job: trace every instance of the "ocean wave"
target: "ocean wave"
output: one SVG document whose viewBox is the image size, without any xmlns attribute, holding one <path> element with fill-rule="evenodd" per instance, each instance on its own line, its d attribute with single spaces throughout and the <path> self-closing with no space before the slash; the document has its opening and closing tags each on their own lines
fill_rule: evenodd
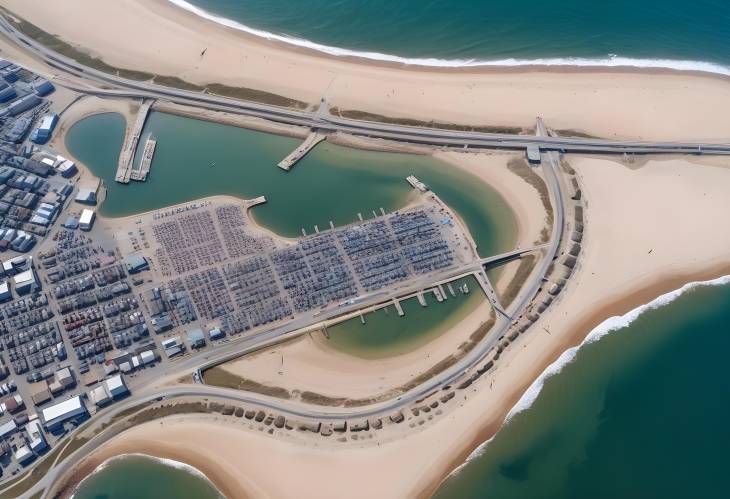
<svg viewBox="0 0 730 499">
<path fill-rule="evenodd" d="M 524 393 L 514 406 L 510 410 L 505 419 L 503 426 L 509 423 L 514 416 L 530 408 L 539 395 L 547 379 L 561 372 L 563 368 L 575 359 L 579 349 L 588 344 L 594 343 L 609 334 L 627 327 L 645 312 L 659 308 L 669 304 L 690 290 L 700 287 L 708 287 L 721 286 L 730 284 L 730 274 L 712 280 L 691 282 L 684 285 L 680 288 L 661 295 L 650 302 L 634 309 L 621 316 L 614 316 L 607 319 L 594 328 L 578 346 L 572 347 L 561 354 L 558 359 L 548 366 Z M 451 472 L 449 476 L 456 475 L 470 462 L 482 455 L 494 437 L 494 436 L 481 444 L 469 455 L 465 461 Z"/>
<path fill-rule="evenodd" d="M 99 473 L 110 466 L 116 461 L 123 460 L 131 457 L 140 458 L 151 460 L 162 464 L 188 473 L 203 479 L 207 481 L 210 485 L 216 489 L 221 497 L 224 497 L 207 476 L 202 472 L 193 466 L 177 461 L 171 459 L 158 457 L 140 453 L 128 453 L 111 457 L 95 468 L 93 472 L 88 475 L 75 487 L 77 491 L 85 481 L 94 475 Z M 73 499 L 75 495 L 75 491 L 71 498 Z"/>
<path fill-rule="evenodd" d="M 633 58 L 612 54 L 598 58 L 563 57 L 529 59 L 507 58 L 491 60 L 469 59 L 452 59 L 407 57 L 371 51 L 361 51 L 325 45 L 301 38 L 256 29 L 228 18 L 213 14 L 184 0 L 167 0 L 175 5 L 198 16 L 230 28 L 269 40 L 281 42 L 335 56 L 354 57 L 377 61 L 397 63 L 415 66 L 446 68 L 473 67 L 517 67 L 521 66 L 570 67 L 593 67 L 597 68 L 614 67 L 626 67 L 688 71 L 697 71 L 730 76 L 730 67 L 711 62 L 687 60 Z"/>
</svg>

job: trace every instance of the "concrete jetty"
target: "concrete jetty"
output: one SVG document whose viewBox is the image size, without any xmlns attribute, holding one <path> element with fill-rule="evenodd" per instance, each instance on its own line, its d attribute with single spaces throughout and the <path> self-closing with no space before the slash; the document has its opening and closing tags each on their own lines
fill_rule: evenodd
<svg viewBox="0 0 730 499">
<path fill-rule="evenodd" d="M 393 302 L 397 311 L 398 315 L 402 317 L 403 316 L 405 315 L 401 305 L 399 301 L 396 299 L 394 299 Z"/>
<path fill-rule="evenodd" d="M 454 288 L 453 288 L 451 283 L 448 283 L 447 286 L 449 291 L 452 296 L 452 297 L 456 297 L 456 292 L 455 294 Z"/>
<path fill-rule="evenodd" d="M 426 307 L 427 305 L 427 303 L 424 296 L 422 291 L 419 291 L 417 294 L 417 298 L 422 307 Z"/>
<path fill-rule="evenodd" d="M 288 156 L 278 163 L 278 167 L 286 171 L 288 171 L 312 149 L 321 141 L 325 140 L 325 135 L 318 132 L 311 132 L 306 138 L 303 143 L 288 155 Z"/>
<path fill-rule="evenodd" d="M 129 183 L 131 176 L 135 153 L 140 137 L 141 133 L 154 100 L 144 100 L 139 110 L 134 124 L 132 128 L 128 130 L 119 156 L 118 167 L 115 177 L 115 181 L 122 183 Z"/>
<path fill-rule="evenodd" d="M 140 163 L 139 168 L 135 169 L 133 168 L 130 175 L 130 180 L 141 181 L 145 181 L 149 173 L 156 146 L 156 140 L 151 137 L 149 137 L 146 142 L 142 157 Z"/>
<path fill-rule="evenodd" d="M 445 301 L 446 299 L 447 301 L 448 297 L 442 285 L 440 283 L 438 286 L 440 293 Z"/>
<path fill-rule="evenodd" d="M 435 287 L 431 289 L 438 302 L 442 302 L 444 298 L 443 297 L 438 287 Z"/>
</svg>

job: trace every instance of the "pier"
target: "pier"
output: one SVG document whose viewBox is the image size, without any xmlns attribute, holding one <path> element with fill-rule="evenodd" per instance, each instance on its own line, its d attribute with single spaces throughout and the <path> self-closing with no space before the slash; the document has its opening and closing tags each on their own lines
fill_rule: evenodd
<svg viewBox="0 0 730 499">
<path fill-rule="evenodd" d="M 130 179 L 137 181 L 145 181 L 149 172 L 155 151 L 156 147 L 156 140 L 151 137 L 149 137 L 146 142 L 142 157 L 140 163 L 139 168 L 132 168 Z"/>
<path fill-rule="evenodd" d="M 393 302 L 397 311 L 398 315 L 402 317 L 402 316 L 406 315 L 405 314 L 400 303 L 397 299 L 394 299 Z"/>
<path fill-rule="evenodd" d="M 154 100 L 144 100 L 138 112 L 136 120 L 132 128 L 127 130 L 122 148 L 119 156 L 118 167 L 115 177 L 115 181 L 126 184 L 131 180 L 132 170 L 135 153 L 140 137 L 141 133 Z"/>
<path fill-rule="evenodd" d="M 424 296 L 422 291 L 419 291 L 417 294 L 417 298 L 422 307 L 426 307 L 427 305 L 427 303 Z"/>
<path fill-rule="evenodd" d="M 444 300 L 448 300 L 448 297 L 441 283 L 438 286 L 440 293 L 442 296 Z"/>
<path fill-rule="evenodd" d="M 286 171 L 288 171 L 321 141 L 325 140 L 325 135 L 317 132 L 311 132 L 300 146 L 289 154 L 288 156 L 278 163 L 278 167 Z"/>
</svg>

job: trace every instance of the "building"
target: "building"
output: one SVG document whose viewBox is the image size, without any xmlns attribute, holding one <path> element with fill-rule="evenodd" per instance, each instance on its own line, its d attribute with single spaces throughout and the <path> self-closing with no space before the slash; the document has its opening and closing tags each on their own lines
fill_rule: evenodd
<svg viewBox="0 0 730 499">
<path fill-rule="evenodd" d="M 0 284 L 0 302 L 5 302 L 7 301 L 12 300 L 13 296 L 7 281 L 2 281 Z"/>
<path fill-rule="evenodd" d="M 149 270 L 149 264 L 146 259 L 146 258 L 141 255 L 137 254 L 127 256 L 126 261 L 127 271 L 131 274 L 138 273 L 142 271 Z"/>
<path fill-rule="evenodd" d="M 88 416 L 88 412 L 81 397 L 78 395 L 69 399 L 51 406 L 42 410 L 42 415 L 46 428 L 50 430 L 58 427 L 69 420 L 76 419 Z"/>
<path fill-rule="evenodd" d="M 5 399 L 3 403 L 7 412 L 13 414 L 22 410 L 26 407 L 20 395 L 16 394 Z"/>
<path fill-rule="evenodd" d="M 45 96 L 53 92 L 55 88 L 51 82 L 45 79 L 40 79 L 33 84 L 33 88 L 36 94 L 40 96 Z"/>
<path fill-rule="evenodd" d="M 38 95 L 30 94 L 15 101 L 9 105 L 6 109 L 6 114 L 9 114 L 11 116 L 15 116 L 33 108 L 41 103 L 42 99 L 37 96 Z"/>
<path fill-rule="evenodd" d="M 30 385 L 31 397 L 35 405 L 40 405 L 50 400 L 51 396 L 48 386 L 45 382 L 38 382 Z"/>
<path fill-rule="evenodd" d="M 17 462 L 22 465 L 26 465 L 32 461 L 35 456 L 25 444 L 19 448 L 15 451 L 14 457 Z"/>
<path fill-rule="evenodd" d="M 12 419 L 0 425 L 0 439 L 2 439 L 13 433 L 17 430 L 17 426 L 16 422 Z"/>
<path fill-rule="evenodd" d="M 28 422 L 25 428 L 27 436 L 27 442 L 31 450 L 36 453 L 43 452 L 48 446 L 46 439 L 40 424 L 37 419 L 35 419 Z"/>
<path fill-rule="evenodd" d="M 63 222 L 63 227 L 69 229 L 74 230 L 78 228 L 79 224 L 78 218 L 71 216 L 70 215 L 64 223 Z"/>
<path fill-rule="evenodd" d="M 141 360 L 144 365 L 148 365 L 155 362 L 156 360 L 156 356 L 153 351 L 149 350 L 144 350 L 146 351 L 141 352 L 139 356 Z"/>
<path fill-rule="evenodd" d="M 79 227 L 81 230 L 88 231 L 93 227 L 95 216 L 95 211 L 88 209 L 84 209 L 81 214 L 79 221 Z"/>
<path fill-rule="evenodd" d="M 15 289 L 18 294 L 27 294 L 40 289 L 41 287 L 37 277 L 33 269 L 32 268 L 14 276 L 14 281 Z"/>
<path fill-rule="evenodd" d="M 161 344 L 168 358 L 173 357 L 182 353 L 183 353 L 183 346 L 179 336 L 176 336 L 162 341 Z"/>
<path fill-rule="evenodd" d="M 72 372 L 69 366 L 64 368 L 60 369 L 55 373 L 56 381 L 65 388 L 75 385 L 75 380 Z"/>
<path fill-rule="evenodd" d="M 40 124 L 37 129 L 35 129 L 31 135 L 30 140 L 38 144 L 44 144 L 50 139 L 59 117 L 55 114 L 50 114 L 43 117 Z"/>
<path fill-rule="evenodd" d="M 80 188 L 74 200 L 82 204 L 92 205 L 96 205 L 97 201 L 96 195 L 96 191 L 92 189 L 84 188 Z"/>
<path fill-rule="evenodd" d="M 111 402 L 111 397 L 105 385 L 101 384 L 89 392 L 89 398 L 98 408 Z"/>
<path fill-rule="evenodd" d="M 535 145 L 528 145 L 526 150 L 526 154 L 529 164 L 540 164 L 541 160 L 540 155 L 540 151 L 539 146 Z"/>
<path fill-rule="evenodd" d="M 129 390 L 126 385 L 121 374 L 105 379 L 105 384 L 108 391 L 112 398 L 117 399 L 129 394 Z"/>
<path fill-rule="evenodd" d="M 199 328 L 197 328 L 192 330 L 187 333 L 188 341 L 191 347 L 195 349 L 205 347 L 205 340 L 203 331 Z"/>
<path fill-rule="evenodd" d="M 214 328 L 210 330 L 208 334 L 209 338 L 211 341 L 220 339 L 224 337 L 225 335 L 221 329 L 219 328 Z"/>
<path fill-rule="evenodd" d="M 0 81 L 0 103 L 7 102 L 11 100 L 17 96 L 17 94 L 13 87 L 5 81 Z"/>
<path fill-rule="evenodd" d="M 64 178 L 69 178 L 73 176 L 77 172 L 77 168 L 74 162 L 70 160 L 66 160 L 59 164 L 56 168 L 57 172 Z"/>
</svg>

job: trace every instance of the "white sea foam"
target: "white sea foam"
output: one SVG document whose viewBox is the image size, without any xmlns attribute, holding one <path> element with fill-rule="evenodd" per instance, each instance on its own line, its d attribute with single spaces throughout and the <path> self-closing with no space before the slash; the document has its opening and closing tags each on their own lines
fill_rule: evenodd
<svg viewBox="0 0 730 499">
<path fill-rule="evenodd" d="M 116 461 L 131 457 L 138 457 L 151 460 L 176 469 L 186 472 L 203 479 L 210 483 L 211 486 L 215 488 L 215 486 L 206 475 L 196 468 L 188 464 L 170 459 L 157 457 L 146 454 L 136 453 L 130 453 L 111 457 L 95 468 L 93 472 L 88 475 L 77 485 L 76 489 L 80 488 L 87 479 L 105 469 L 111 465 Z M 219 495 L 223 497 L 225 496 L 218 491 Z M 73 499 L 75 495 L 75 490 L 73 495 L 70 498 Z"/>
<path fill-rule="evenodd" d="M 593 329 L 579 345 L 571 348 L 562 353 L 559 358 L 547 367 L 525 392 L 515 405 L 511 409 L 505 419 L 504 426 L 517 414 L 530 408 L 539 395 L 546 380 L 550 377 L 561 372 L 564 367 L 574 360 L 579 349 L 588 344 L 596 342 L 608 334 L 627 327 L 645 312 L 662 307 L 672 302 L 688 291 L 700 287 L 720 286 L 730 284 L 730 274 L 716 279 L 688 283 L 680 288 L 659 296 L 650 302 L 636 308 L 621 316 L 615 316 L 607 319 Z M 482 455 L 494 436 L 478 446 L 467 458 L 464 462 L 451 472 L 450 476 L 457 474 L 470 462 Z"/>
<path fill-rule="evenodd" d="M 525 59 L 509 58 L 490 60 L 468 59 L 413 58 L 371 51 L 360 51 L 321 44 L 305 39 L 282 34 L 278 34 L 254 28 L 224 17 L 213 14 L 184 0 L 169 0 L 172 4 L 213 22 L 256 36 L 320 52 L 334 56 L 355 57 L 378 61 L 400 63 L 408 65 L 431 67 L 464 67 L 495 66 L 499 67 L 538 66 L 554 67 L 558 66 L 597 67 L 624 67 L 669 69 L 685 71 L 699 71 L 730 76 L 730 67 L 710 62 L 687 60 L 629 58 L 613 54 L 600 58 L 582 58 L 578 57 Z"/>
</svg>

